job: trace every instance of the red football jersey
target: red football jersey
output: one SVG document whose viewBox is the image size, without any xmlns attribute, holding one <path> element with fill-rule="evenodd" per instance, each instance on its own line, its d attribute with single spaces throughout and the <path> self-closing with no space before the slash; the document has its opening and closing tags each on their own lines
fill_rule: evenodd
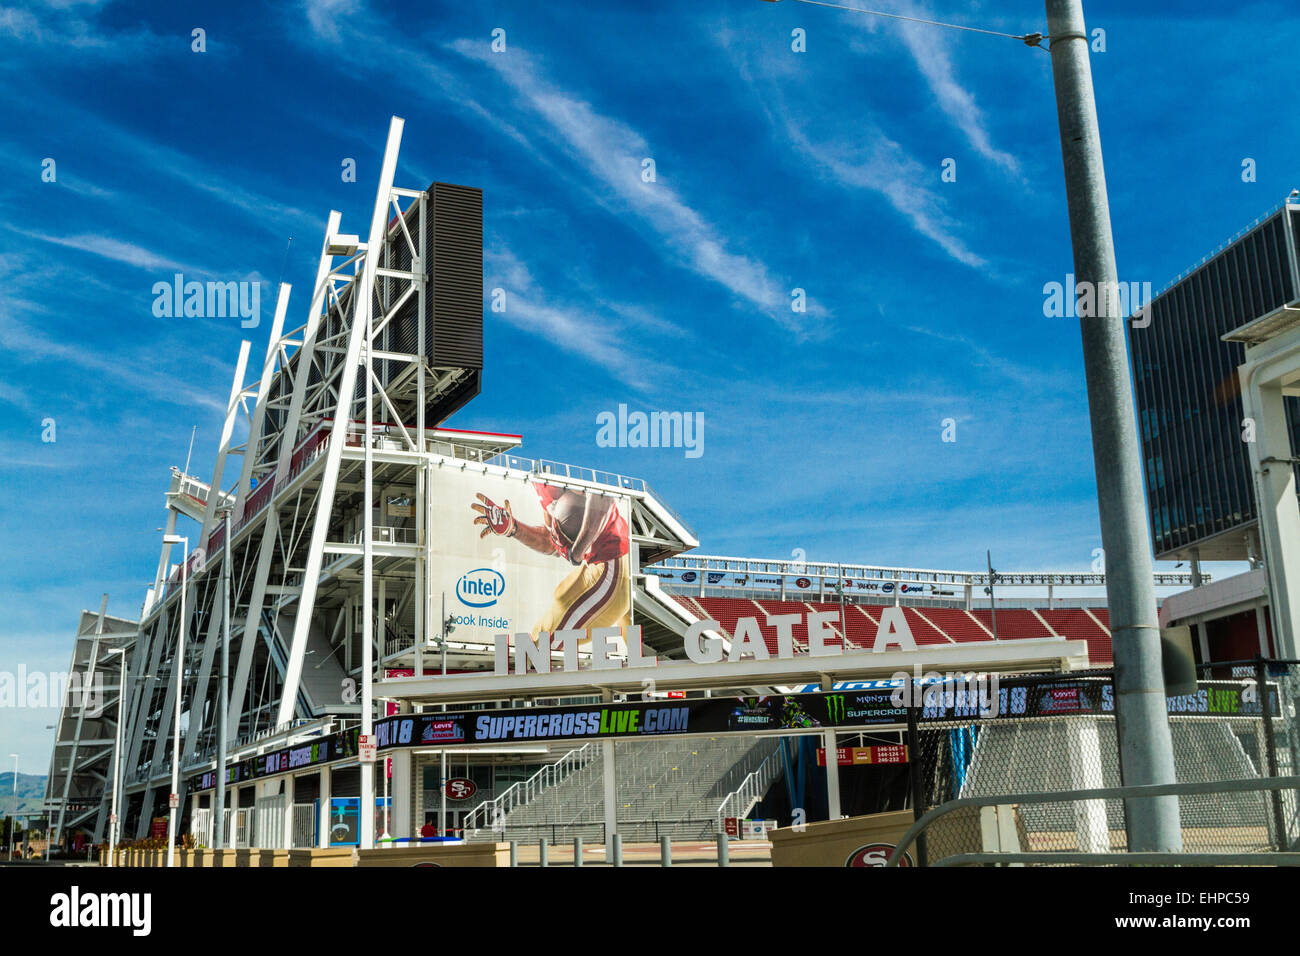
<svg viewBox="0 0 1300 956">
<path fill-rule="evenodd" d="M 575 565 L 585 562 L 607 562 L 617 559 L 628 552 L 628 527 L 613 498 L 591 496 L 579 490 L 535 482 L 534 486 L 547 517 L 546 528 L 558 553 Z"/>
</svg>

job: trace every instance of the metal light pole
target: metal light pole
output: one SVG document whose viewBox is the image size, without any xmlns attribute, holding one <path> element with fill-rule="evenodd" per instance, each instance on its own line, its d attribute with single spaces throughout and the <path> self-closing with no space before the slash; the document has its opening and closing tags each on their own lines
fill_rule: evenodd
<svg viewBox="0 0 1300 956">
<path fill-rule="evenodd" d="M 372 684 L 374 627 L 373 586 L 373 513 L 374 509 L 373 468 L 374 423 L 373 418 L 373 333 L 372 310 L 368 301 L 358 309 L 365 317 L 365 420 L 363 502 L 363 617 L 361 735 L 368 737 L 373 733 L 373 691 Z M 361 811 L 359 843 L 361 849 L 373 849 L 375 824 L 374 801 L 374 762 L 362 760 L 360 764 Z M 366 254 L 368 262 L 379 257 L 379 250 L 368 248 Z"/>
<path fill-rule="evenodd" d="M 990 599 L 991 618 L 993 637 L 996 641 L 998 637 L 998 633 L 996 621 L 996 604 L 994 587 L 996 579 L 996 573 L 992 567 L 991 562 L 991 551 L 986 550 L 986 562 L 988 577 L 988 585 L 985 590 L 988 594 Z"/>
<path fill-rule="evenodd" d="M 16 813 L 13 817 L 9 817 L 9 861 L 13 862 L 13 843 L 14 833 L 18 828 L 18 818 Z M 13 757 L 13 795 L 18 796 L 18 753 L 10 753 L 8 756 Z"/>
<path fill-rule="evenodd" d="M 178 821 L 180 738 L 180 722 L 182 701 L 186 618 L 186 597 L 188 577 L 188 537 L 174 535 L 164 535 L 164 543 L 183 545 L 183 557 L 180 576 L 180 593 L 178 631 L 178 638 L 174 661 L 174 669 L 176 673 L 171 787 L 169 797 L 168 849 L 167 868 L 175 866 L 175 846 Z"/>
<path fill-rule="evenodd" d="M 389 813 L 390 805 L 389 778 L 389 757 L 383 757 L 381 762 L 383 777 L 383 799 L 384 803 L 382 840 L 387 841 L 391 841 L 390 830 L 390 817 Z"/>
<path fill-rule="evenodd" d="M 220 649 L 217 758 L 217 773 L 214 797 L 214 808 L 210 816 L 215 822 L 212 842 L 214 849 L 224 849 L 224 829 L 226 794 L 227 725 L 228 721 L 228 676 L 232 602 L 231 587 L 231 509 L 227 506 L 223 510 L 223 526 L 224 530 L 222 574 L 223 616 L 222 644 Z"/>
<path fill-rule="evenodd" d="M 1077 287 L 1091 282 L 1099 315 L 1080 316 L 1103 547 L 1107 556 L 1106 581 L 1115 668 L 1116 709 L 1121 761 L 1126 785 L 1174 783 L 1175 775 L 1162 668 L 1152 564 L 1147 537 L 1148 526 L 1123 316 L 1119 314 L 1118 282 L 1082 0 L 1045 0 Z M 1126 800 L 1129 851 L 1181 851 L 1182 847 L 1177 796 Z M 1045 40 L 1039 33 L 1020 36 L 932 21 L 918 21 L 1019 40 L 1036 47 Z M 854 12 L 906 20 L 917 19 L 842 6 Z M 835 8 L 841 5 L 823 0 L 801 0 Z"/>
<path fill-rule="evenodd" d="M 439 821 L 439 835 L 445 838 L 447 834 L 445 826 L 446 822 L 447 802 L 447 758 L 445 745 L 441 752 L 440 767 L 440 798 Z M 440 638 L 441 656 L 441 674 L 445 679 L 447 664 L 447 624 L 445 592 L 442 593 Z M 446 704 L 443 704 L 441 710 L 446 712 Z"/>
<path fill-rule="evenodd" d="M 126 657 L 125 648 L 114 648 L 107 652 L 106 657 L 120 654 L 119 700 L 118 715 L 115 730 L 113 773 L 113 785 L 109 826 L 109 867 L 115 866 L 115 849 L 117 841 L 120 780 L 120 763 L 124 715 L 124 703 L 126 687 Z"/>
<path fill-rule="evenodd" d="M 1080 319 L 1090 413 L 1115 670 L 1116 711 L 1125 785 L 1163 784 L 1176 782 L 1161 659 L 1161 648 L 1147 531 L 1148 525 L 1124 323 L 1127 318 L 1118 312 L 1118 281 L 1082 0 L 1045 0 L 1077 285 L 1092 283 L 1099 315 Z M 1182 844 L 1177 796 L 1126 800 L 1129 851 L 1178 852 Z"/>
</svg>

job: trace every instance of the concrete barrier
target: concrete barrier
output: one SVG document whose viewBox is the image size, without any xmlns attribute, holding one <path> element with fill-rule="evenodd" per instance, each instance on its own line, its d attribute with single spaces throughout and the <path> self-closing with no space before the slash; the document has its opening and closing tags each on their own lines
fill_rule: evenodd
<svg viewBox="0 0 1300 956">
<path fill-rule="evenodd" d="M 362 850 L 357 851 L 357 867 L 401 867 L 424 866 L 467 867 L 509 867 L 509 843 L 484 843 L 445 845 L 432 844 L 409 847 Z"/>
<path fill-rule="evenodd" d="M 290 850 L 286 849 L 263 849 L 258 852 L 257 867 L 262 868 L 270 867 L 279 868 L 288 867 Z"/>
<path fill-rule="evenodd" d="M 289 867 L 350 867 L 354 865 L 353 858 L 354 848 L 346 847 L 330 847 L 332 848 L 294 849 L 289 851 L 288 863 Z"/>
<path fill-rule="evenodd" d="M 806 824 L 800 833 L 788 827 L 770 831 L 773 866 L 883 866 L 899 840 L 914 821 L 913 812 L 908 810 Z M 996 848 L 985 847 L 979 807 L 965 807 L 939 818 L 926 831 L 931 859 L 938 853 L 944 856 Z M 908 849 L 906 859 L 899 865 L 918 866 L 918 848 L 914 842 Z M 1015 830 L 1023 848 L 1027 849 L 1023 821 L 1015 814 Z"/>
<path fill-rule="evenodd" d="M 772 845 L 772 865 L 776 867 L 799 866 L 883 866 L 889 853 L 914 821 L 913 812 L 907 810 L 810 823 L 797 830 L 793 827 L 779 828 L 769 832 L 768 837 Z M 910 862 L 915 865 L 914 851 Z"/>
</svg>

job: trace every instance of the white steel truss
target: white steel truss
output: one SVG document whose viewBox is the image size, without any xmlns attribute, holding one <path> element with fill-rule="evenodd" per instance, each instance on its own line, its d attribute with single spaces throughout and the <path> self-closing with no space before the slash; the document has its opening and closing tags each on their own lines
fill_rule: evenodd
<svg viewBox="0 0 1300 956">
<path fill-rule="evenodd" d="M 415 647 L 429 617 L 428 561 L 423 557 L 428 485 L 416 464 L 430 433 L 426 416 L 430 403 L 466 384 L 467 369 L 433 364 L 428 357 L 426 324 L 432 186 L 428 191 L 394 186 L 403 120 L 392 118 L 366 240 L 342 233 L 340 213 L 329 213 L 309 309 L 303 325 L 284 331 L 291 288 L 281 285 L 264 361 L 250 382 L 246 373 L 251 342 L 241 344 L 211 479 L 207 484 L 174 468 L 164 536 L 174 535 L 180 515 L 199 523 L 184 577 L 179 567 L 167 574 L 173 546 L 163 542 L 153 587 L 146 598 L 130 669 L 140 677 L 129 697 L 124 766 L 135 803 L 136 835 L 144 835 L 170 774 L 170 721 L 179 667 L 185 720 L 182 770 L 209 759 L 220 734 L 238 745 L 326 715 L 361 716 L 363 707 L 340 690 L 364 659 L 397 639 Z M 214 664 L 221 633 L 220 567 L 224 542 L 223 509 L 230 509 L 232 602 L 229 723 L 217 728 Z M 410 482 L 415 528 L 399 529 L 410 540 L 374 542 L 372 507 L 393 482 Z M 228 456 L 242 456 L 237 479 L 225 490 Z M 233 441 L 241 413 L 248 425 L 244 443 Z M 180 620 L 178 594 L 182 581 L 187 591 L 185 620 Z M 372 588 L 377 577 L 379 617 L 372 621 Z M 186 634 L 184 661 L 174 654 L 182 628 Z"/>
</svg>

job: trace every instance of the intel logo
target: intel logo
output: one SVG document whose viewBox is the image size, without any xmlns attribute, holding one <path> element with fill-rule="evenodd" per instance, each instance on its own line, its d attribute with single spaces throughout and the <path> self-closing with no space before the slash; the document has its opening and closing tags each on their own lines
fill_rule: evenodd
<svg viewBox="0 0 1300 956">
<path fill-rule="evenodd" d="M 505 587 L 504 577 L 497 571 L 487 568 L 480 568 L 465 573 L 458 581 L 456 587 L 456 595 L 463 604 L 476 608 L 485 608 L 494 605 L 504 593 Z"/>
</svg>

